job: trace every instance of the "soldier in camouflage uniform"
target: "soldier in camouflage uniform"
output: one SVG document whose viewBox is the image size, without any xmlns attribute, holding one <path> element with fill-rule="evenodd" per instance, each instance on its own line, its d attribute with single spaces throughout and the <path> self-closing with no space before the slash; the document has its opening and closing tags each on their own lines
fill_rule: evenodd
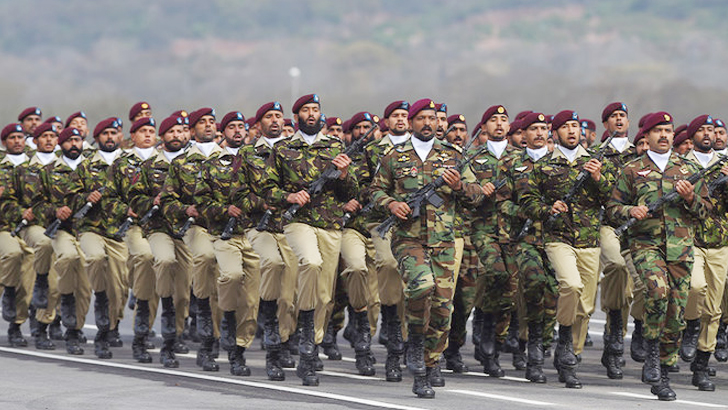
<svg viewBox="0 0 728 410">
<path fill-rule="evenodd" d="M 11 347 L 22 347 L 27 346 L 27 341 L 23 338 L 20 326 L 28 317 L 30 294 L 33 281 L 33 264 L 34 256 L 33 249 L 29 246 L 19 237 L 10 235 L 12 231 L 21 218 L 21 210 L 18 203 L 18 194 L 13 183 L 16 168 L 29 160 L 24 152 L 26 139 L 20 124 L 13 123 L 4 127 L 1 134 L 2 138 L 2 144 L 7 148 L 7 153 L 0 163 L 0 190 L 0 244 L 0 283 L 3 287 L 2 303 L 3 319 L 9 322 L 8 333 L 8 339 Z"/>
<path fill-rule="evenodd" d="M 176 232 L 172 234 L 181 237 L 192 253 L 192 278 L 193 292 L 197 299 L 198 312 L 197 317 L 197 330 L 203 342 L 197 353 L 197 365 L 207 371 L 219 371 L 219 365 L 215 362 L 213 349 L 219 334 L 216 325 L 219 321 L 219 311 L 216 305 L 216 282 L 218 274 L 212 237 L 205 228 L 206 221 L 196 208 L 194 197 L 197 187 L 202 178 L 203 162 L 216 158 L 223 150 L 214 142 L 215 134 L 215 113 L 212 108 L 206 107 L 190 113 L 190 126 L 194 133 L 196 143 L 181 156 L 172 161 L 160 198 L 162 214 L 169 219 Z M 181 236 L 180 231 L 186 225 L 190 227 Z"/>
<path fill-rule="evenodd" d="M 21 112 L 18 116 L 18 122 L 21 124 L 24 135 L 26 139 L 26 146 L 34 151 L 37 147 L 33 140 L 34 138 L 34 133 L 38 126 L 40 126 L 42 121 L 42 110 L 38 107 L 28 107 Z"/>
<path fill-rule="evenodd" d="M 435 393 L 430 382 L 430 376 L 436 375 L 436 366 L 447 345 L 455 281 L 453 270 L 455 266 L 454 241 L 454 199 L 458 198 L 469 206 L 475 206 L 482 200 L 483 194 L 472 173 L 467 168 L 462 177 L 457 168 L 462 155 L 455 147 L 446 142 L 441 142 L 434 137 L 437 124 L 434 101 L 425 98 L 410 106 L 409 117 L 415 136 L 401 146 L 397 146 L 381 160 L 381 167 L 374 179 L 371 198 L 382 209 L 386 209 L 400 220 L 393 235 L 392 247 L 395 258 L 399 261 L 400 273 L 405 284 L 405 309 L 408 326 L 409 340 L 407 355 L 407 365 L 414 375 L 413 391 L 418 397 L 433 398 Z M 437 207 L 430 203 L 423 205 L 421 217 L 413 220 L 409 215 L 412 211 L 405 201 L 406 197 L 441 176 L 446 184 L 437 191 L 443 202 Z"/>
<path fill-rule="evenodd" d="M 510 191 L 507 186 L 503 186 L 498 192 L 494 192 L 494 184 L 505 177 L 503 164 L 519 151 L 509 144 L 506 135 L 510 127 L 507 110 L 501 105 L 495 105 L 488 108 L 482 116 L 481 125 L 480 146 L 485 146 L 480 152 L 471 166 L 478 182 L 483 185 L 489 198 L 473 214 L 471 240 L 477 251 L 485 272 L 476 279 L 476 303 L 484 313 L 480 345 L 478 350 L 485 373 L 493 377 L 504 377 L 504 372 L 499 365 L 499 354 L 503 347 L 509 329 L 518 283 L 510 246 L 510 216 L 514 211 Z"/>
<path fill-rule="evenodd" d="M 558 139 L 558 144 L 551 155 L 536 163 L 529 177 L 527 188 L 522 194 L 521 201 L 524 212 L 535 220 L 545 221 L 543 232 L 546 253 L 559 282 L 559 300 L 556 313 L 559 324 L 559 339 L 554 356 L 554 363 L 559 371 L 559 378 L 569 388 L 581 388 L 581 383 L 576 375 L 577 357 L 583 350 L 589 318 L 595 307 L 596 289 L 598 277 L 599 239 L 599 216 L 601 208 L 608 198 L 613 177 L 608 161 L 604 166 L 579 144 L 580 132 L 579 118 L 577 112 L 565 110 L 554 116 L 552 127 Z M 582 169 L 586 172 L 584 182 L 568 204 L 562 200 L 572 188 Z"/>
<path fill-rule="evenodd" d="M 553 333 L 558 295 L 558 285 L 553 271 L 545 253 L 541 220 L 532 220 L 521 206 L 511 225 L 515 243 L 514 256 L 519 273 L 528 330 L 528 355 L 526 373 L 526 379 L 536 383 L 545 383 L 546 379 L 542 368 L 544 361 L 544 337 Z M 521 204 L 522 196 L 528 189 L 529 176 L 538 162 L 547 158 L 548 152 L 546 145 L 548 130 L 545 115 L 541 113 L 528 113 L 521 121 L 526 149 L 519 155 L 514 156 L 507 168 L 508 184 L 512 186 L 514 204 Z M 532 225 L 530 229 L 523 226 L 529 219 Z"/>
<path fill-rule="evenodd" d="M 709 378 L 708 364 L 710 356 L 715 349 L 716 341 L 721 314 L 721 306 L 728 270 L 728 225 L 727 212 L 728 196 L 724 188 L 716 188 L 710 190 L 714 207 L 705 219 L 701 219 L 696 228 L 694 252 L 694 263 L 691 273 L 689 294 L 685 311 L 686 327 L 680 352 L 681 357 L 686 361 L 692 361 L 691 368 L 693 375 L 692 383 L 702 391 L 715 391 L 715 385 Z M 686 155 L 686 159 L 691 160 L 702 168 L 706 168 L 719 161 L 719 156 L 713 148 L 715 140 L 715 122 L 710 115 L 702 115 L 692 120 L 687 129 L 688 137 L 693 140 L 693 150 Z M 710 188 L 712 182 L 728 173 L 728 165 L 724 165 L 721 173 L 717 168 L 704 179 Z"/>
<path fill-rule="evenodd" d="M 318 385 L 318 378 L 315 373 L 316 344 L 321 344 L 333 305 L 333 296 L 336 270 L 341 246 L 341 220 L 343 213 L 340 203 L 347 201 L 357 194 L 356 178 L 347 171 L 351 161 L 344 153 L 342 141 L 327 136 L 319 132 L 322 126 L 319 99 L 316 94 L 309 94 L 298 99 L 292 108 L 300 129 L 293 136 L 275 145 L 266 165 L 266 176 L 262 184 L 266 202 L 271 206 L 285 210 L 295 204 L 301 208 L 284 227 L 286 238 L 298 260 L 298 304 L 301 335 L 299 344 L 300 358 L 297 373 L 305 385 Z M 341 173 L 337 179 L 326 183 L 320 195 L 312 196 L 306 191 L 310 183 L 314 182 L 324 170 L 333 165 Z"/>
<path fill-rule="evenodd" d="M 657 112 L 648 117 L 642 129 L 648 140 L 650 149 L 647 154 L 627 164 L 618 178 L 607 208 L 607 214 L 614 222 L 623 222 L 632 217 L 639 221 L 629 230 L 627 238 L 636 269 L 645 285 L 645 320 L 643 332 L 646 345 L 647 355 L 642 372 L 642 381 L 653 386 L 651 390 L 661 400 L 675 400 L 675 394 L 669 386 L 668 368 L 676 362 L 684 323 L 684 313 L 690 281 L 690 272 L 694 261 L 693 240 L 698 219 L 706 219 L 713 207 L 703 180 L 694 185 L 685 180 L 697 171 L 697 167 L 692 163 L 676 155 L 671 149 L 674 136 L 672 118 L 667 112 Z M 674 189 L 681 197 L 650 214 L 647 206 Z"/>
<path fill-rule="evenodd" d="M 191 252 L 182 239 L 171 236 L 174 229 L 169 220 L 159 213 L 161 192 L 173 160 L 184 154 L 183 117 L 171 116 L 161 122 L 158 131 L 163 143 L 162 147 L 140 165 L 139 177 L 129 190 L 128 199 L 132 212 L 141 217 L 148 217 L 148 222 L 142 225 L 143 233 L 148 241 L 154 258 L 155 288 L 162 302 L 161 325 L 163 343 L 160 353 L 160 362 L 166 368 L 175 368 L 179 366 L 175 353 L 189 353 L 188 349 L 181 340 L 185 319 L 189 308 L 191 279 L 190 274 L 191 262 Z"/>
<path fill-rule="evenodd" d="M 83 197 L 84 188 L 80 174 L 76 172 L 79 166 L 85 159 L 82 154 L 83 148 L 83 137 L 78 129 L 70 127 L 63 130 L 58 137 L 58 144 L 61 148 L 62 155 L 42 168 L 40 172 L 41 189 L 40 200 L 34 203 L 32 213 L 46 222 L 58 220 L 63 221 L 51 242 L 56 259 L 55 267 L 58 273 L 58 289 L 61 300 L 60 309 L 62 322 L 67 330 L 65 336 L 67 353 L 74 355 L 80 355 L 84 353 L 79 340 L 89 306 L 91 295 L 91 285 L 84 269 L 84 257 L 76 238 L 76 233 L 71 216 L 85 204 L 87 198 Z"/>
</svg>

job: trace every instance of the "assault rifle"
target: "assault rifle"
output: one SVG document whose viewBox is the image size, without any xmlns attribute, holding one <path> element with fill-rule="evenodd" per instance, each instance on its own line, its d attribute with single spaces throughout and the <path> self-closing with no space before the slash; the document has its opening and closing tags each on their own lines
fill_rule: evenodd
<svg viewBox="0 0 728 410">
<path fill-rule="evenodd" d="M 149 222 L 149 221 L 160 208 L 159 205 L 155 205 L 147 211 L 144 216 L 140 219 L 139 224 L 143 225 Z"/>
<path fill-rule="evenodd" d="M 56 236 L 58 230 L 63 222 L 63 221 L 57 218 L 46 228 L 44 233 L 46 236 L 52 239 Z M 93 203 L 89 201 L 85 203 L 83 207 L 73 215 L 73 219 L 83 219 L 88 212 L 93 206 Z M 98 189 L 99 194 L 104 192 L 107 187 L 102 187 Z"/>
</svg>

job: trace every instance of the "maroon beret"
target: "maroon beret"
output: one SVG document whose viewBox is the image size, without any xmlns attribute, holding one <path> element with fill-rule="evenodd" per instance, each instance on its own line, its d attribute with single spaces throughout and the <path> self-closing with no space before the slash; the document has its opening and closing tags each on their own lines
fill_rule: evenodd
<svg viewBox="0 0 728 410">
<path fill-rule="evenodd" d="M 155 120 L 151 117 L 144 117 L 146 118 L 141 118 L 133 123 L 130 130 L 130 133 L 134 133 L 142 127 L 145 126 L 157 127 L 156 126 Z"/>
<path fill-rule="evenodd" d="M 12 123 L 5 126 L 0 133 L 0 140 L 4 141 L 5 140 L 13 133 L 20 133 L 24 135 L 24 131 L 22 125 L 18 123 Z M 41 127 L 40 126 L 36 128 L 36 129 Z"/>
<path fill-rule="evenodd" d="M 330 128 L 331 127 L 335 125 L 341 126 L 342 125 L 342 121 L 340 117 L 327 117 L 326 120 L 326 126 Z"/>
<path fill-rule="evenodd" d="M 162 121 L 159 127 L 158 133 L 161 137 L 173 127 L 177 125 L 185 125 L 184 117 L 178 116 L 172 116 L 168 117 Z"/>
<path fill-rule="evenodd" d="M 183 110 L 178 110 L 169 115 L 172 117 L 181 117 L 185 118 L 189 117 L 189 113 L 187 111 Z"/>
<path fill-rule="evenodd" d="M 653 128 L 658 125 L 663 124 L 673 124 L 673 117 L 669 113 L 662 111 L 651 114 L 646 119 L 641 129 L 646 135 Z"/>
<path fill-rule="evenodd" d="M 351 127 L 352 126 L 354 126 L 361 122 L 365 121 L 369 121 L 374 125 L 375 121 L 373 117 L 369 112 L 366 112 L 362 111 L 364 112 L 359 112 L 354 115 L 350 120 Z"/>
<path fill-rule="evenodd" d="M 479 131 L 482 125 L 482 122 L 479 122 L 473 129 L 471 133 L 471 136 L 474 137 Z"/>
<path fill-rule="evenodd" d="M 315 103 L 320 105 L 320 100 L 318 94 L 309 94 L 301 97 L 293 104 L 292 111 L 294 114 L 298 114 L 299 110 L 305 105 L 311 103 Z"/>
<path fill-rule="evenodd" d="M 481 121 L 481 123 L 484 123 L 488 121 L 493 115 L 497 114 L 504 115 L 508 116 L 508 113 L 506 109 L 503 105 L 493 105 L 486 110 L 482 116 Z"/>
<path fill-rule="evenodd" d="M 226 114 L 221 121 L 219 130 L 222 131 L 232 122 L 236 121 L 240 121 L 244 123 L 245 123 L 245 118 L 241 112 L 237 111 L 233 111 Z"/>
<path fill-rule="evenodd" d="M 547 118 L 543 113 L 535 112 L 531 112 L 524 116 L 520 121 L 520 125 L 521 129 L 526 129 L 532 125 L 536 123 L 541 123 L 546 124 Z"/>
<path fill-rule="evenodd" d="M 209 115 L 215 118 L 215 110 L 209 107 L 205 107 L 197 110 L 189 114 L 189 123 L 190 127 L 194 127 L 199 120 L 204 116 Z"/>
<path fill-rule="evenodd" d="M 715 128 L 726 128 L 726 126 L 724 122 L 720 119 L 715 118 L 714 120 Z"/>
<path fill-rule="evenodd" d="M 509 136 L 513 135 L 516 132 L 522 129 L 522 121 L 520 120 L 514 120 L 514 121 L 510 123 L 509 132 L 505 135 Z"/>
<path fill-rule="evenodd" d="M 531 110 L 525 110 L 518 113 L 515 118 L 516 120 L 520 120 L 524 118 L 527 115 L 534 112 Z"/>
<path fill-rule="evenodd" d="M 677 134 L 674 138 L 673 143 L 673 147 L 677 147 L 681 144 L 689 139 L 686 131 L 684 130 Z"/>
<path fill-rule="evenodd" d="M 546 116 L 547 124 L 552 124 L 554 119 L 554 115 L 548 115 Z"/>
<path fill-rule="evenodd" d="M 609 117 L 616 111 L 624 111 L 628 115 L 628 110 L 626 104 L 619 102 L 614 102 L 607 105 L 602 112 L 601 119 L 602 117 L 602 122 L 606 122 Z"/>
<path fill-rule="evenodd" d="M 382 133 L 385 133 L 390 130 L 389 129 L 387 125 L 386 121 L 381 121 L 379 125 L 379 128 Z"/>
<path fill-rule="evenodd" d="M 294 129 L 298 129 L 297 128 L 292 119 L 288 118 L 285 118 L 284 121 L 284 127 L 287 126 L 293 127 Z"/>
<path fill-rule="evenodd" d="M 452 126 L 452 125 L 457 123 L 461 123 L 467 126 L 465 116 L 461 114 L 455 114 L 453 115 L 452 115 L 447 118 L 448 126 Z"/>
<path fill-rule="evenodd" d="M 342 130 L 345 134 L 346 133 L 350 132 L 351 120 L 347 120 L 343 122 L 342 126 Z"/>
<path fill-rule="evenodd" d="M 646 120 L 649 116 L 653 114 L 654 113 L 648 113 L 644 115 L 640 118 L 640 119 L 638 123 L 638 127 L 641 128 L 643 127 Z"/>
<path fill-rule="evenodd" d="M 255 117 L 255 122 L 259 122 L 268 111 L 275 110 L 281 112 L 283 115 L 283 109 L 281 104 L 277 101 L 273 101 L 262 105 L 257 111 Z"/>
<path fill-rule="evenodd" d="M 394 111 L 398 109 L 402 109 L 408 111 L 409 111 L 410 105 L 407 101 L 399 100 L 398 100 L 391 103 L 385 108 L 383 118 L 388 118 Z"/>
<path fill-rule="evenodd" d="M 58 145 L 60 145 L 69 139 L 73 136 L 77 136 L 82 137 L 79 130 L 77 128 L 71 127 L 66 127 L 60 134 L 58 138 Z"/>
<path fill-rule="evenodd" d="M 430 99 L 424 98 L 426 99 L 421 99 L 417 101 L 411 105 L 408 114 L 408 119 L 412 119 L 421 111 L 426 109 L 431 110 L 436 110 L 436 104 Z"/>
<path fill-rule="evenodd" d="M 82 118 L 86 120 L 87 120 L 87 117 L 84 111 L 79 111 L 72 114 L 67 118 L 65 123 L 65 127 L 69 127 L 71 121 L 76 118 Z"/>
<path fill-rule="evenodd" d="M 129 121 L 133 121 L 134 117 L 140 113 L 141 111 L 151 109 L 150 105 L 146 102 L 141 101 L 143 102 L 138 102 L 132 106 L 129 112 Z"/>
<path fill-rule="evenodd" d="M 51 116 L 47 118 L 43 123 L 49 123 L 47 124 L 55 123 L 59 123 L 63 124 L 63 122 L 61 118 L 57 116 Z"/>
<path fill-rule="evenodd" d="M 53 125 L 49 123 L 44 123 L 36 127 L 36 128 L 33 133 L 33 138 L 37 138 L 43 134 L 45 132 L 49 131 L 53 132 L 57 134 L 59 133 L 59 130 Z"/>
<path fill-rule="evenodd" d="M 579 122 L 579 117 L 577 111 L 568 110 L 564 110 L 554 115 L 552 122 L 552 129 L 557 130 L 567 122 L 572 120 Z"/>
<path fill-rule="evenodd" d="M 589 119 L 582 119 L 580 125 L 581 127 L 592 131 L 596 131 L 596 126 L 595 122 Z"/>
<path fill-rule="evenodd" d="M 42 113 L 39 107 L 28 107 L 21 112 L 18 117 L 18 121 L 22 122 L 24 118 L 25 118 L 30 115 L 33 115 L 42 116 Z"/>
<path fill-rule="evenodd" d="M 692 120 L 686 129 L 688 138 L 692 138 L 701 126 L 706 125 L 714 125 L 713 118 L 709 115 L 701 115 Z"/>
<path fill-rule="evenodd" d="M 636 144 L 641 140 L 643 139 L 645 135 L 644 134 L 641 129 L 640 129 L 635 136 L 634 140 L 634 144 Z"/>
<path fill-rule="evenodd" d="M 609 132 L 606 130 L 605 130 L 602 135 L 601 138 L 601 142 L 605 142 L 608 138 L 609 136 Z"/>
<path fill-rule="evenodd" d="M 687 124 L 682 124 L 677 127 L 676 127 L 674 131 L 676 135 L 682 132 L 687 130 Z"/>
<path fill-rule="evenodd" d="M 104 130 L 109 128 L 118 129 L 119 127 L 118 118 L 114 117 L 110 117 L 98 123 L 94 129 L 93 134 L 93 138 L 97 138 Z"/>
<path fill-rule="evenodd" d="M 436 103 L 436 105 L 435 107 L 437 112 L 442 112 L 446 114 L 447 114 L 447 105 L 444 103 Z"/>
</svg>

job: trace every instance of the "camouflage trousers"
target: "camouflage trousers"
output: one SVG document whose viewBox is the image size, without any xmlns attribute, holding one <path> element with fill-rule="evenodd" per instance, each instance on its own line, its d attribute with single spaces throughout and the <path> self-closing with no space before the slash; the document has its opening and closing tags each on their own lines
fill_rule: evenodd
<svg viewBox="0 0 728 410">
<path fill-rule="evenodd" d="M 482 267 L 480 265 L 477 252 L 468 239 L 466 239 L 462 260 L 458 274 L 453 301 L 453 310 L 449 343 L 460 347 L 465 344 L 467 334 L 466 327 L 467 320 L 475 304 L 476 292 L 476 280 Z"/>
<path fill-rule="evenodd" d="M 516 294 L 518 287 L 518 276 L 510 245 L 500 243 L 494 238 L 478 230 L 474 230 L 471 238 L 484 268 L 476 280 L 477 293 L 476 298 L 476 306 L 480 307 L 483 312 L 494 314 L 496 325 L 495 329 L 497 341 L 504 342 L 506 338 L 510 324 Z"/>
<path fill-rule="evenodd" d="M 522 242 L 516 245 L 514 256 L 521 282 L 526 311 L 526 318 L 529 323 L 542 323 L 546 326 L 555 321 L 557 303 L 558 299 L 558 284 L 544 251 L 544 249 L 525 242 Z"/>
<path fill-rule="evenodd" d="M 392 247 L 393 253 L 398 262 L 400 273 L 405 284 L 405 316 L 410 334 L 425 334 L 425 365 L 434 366 L 439 360 L 441 355 L 446 348 L 450 329 L 450 322 L 453 309 L 453 298 L 455 287 L 454 272 L 455 260 L 453 247 L 430 248 L 414 241 L 393 241 Z"/>
<path fill-rule="evenodd" d="M 694 262 L 680 261 L 666 261 L 664 250 L 658 249 L 633 250 L 632 255 L 635 267 L 645 286 L 645 305 L 643 334 L 645 339 L 660 339 L 660 360 L 662 365 L 674 365 L 677 361 L 677 355 L 681 342 L 681 333 L 685 326 L 684 315 L 690 283 L 690 273 Z"/>
</svg>

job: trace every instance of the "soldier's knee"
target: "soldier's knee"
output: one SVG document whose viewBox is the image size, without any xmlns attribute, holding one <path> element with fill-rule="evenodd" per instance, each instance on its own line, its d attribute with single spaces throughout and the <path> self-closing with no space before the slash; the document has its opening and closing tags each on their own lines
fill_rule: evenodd
<svg viewBox="0 0 728 410">
<path fill-rule="evenodd" d="M 323 261 L 320 256 L 312 256 L 311 257 L 305 256 L 299 260 L 298 264 L 301 269 L 306 271 L 311 270 L 320 271 L 323 265 Z"/>
<path fill-rule="evenodd" d="M 659 302 L 666 302 L 669 296 L 669 292 L 667 288 L 659 286 L 651 289 L 647 293 L 647 297 L 651 300 Z"/>
<path fill-rule="evenodd" d="M 417 280 L 410 281 L 405 291 L 409 299 L 418 299 L 429 298 L 434 292 L 435 287 L 435 283 L 432 277 L 427 277 L 423 278 L 420 278 Z"/>
</svg>

